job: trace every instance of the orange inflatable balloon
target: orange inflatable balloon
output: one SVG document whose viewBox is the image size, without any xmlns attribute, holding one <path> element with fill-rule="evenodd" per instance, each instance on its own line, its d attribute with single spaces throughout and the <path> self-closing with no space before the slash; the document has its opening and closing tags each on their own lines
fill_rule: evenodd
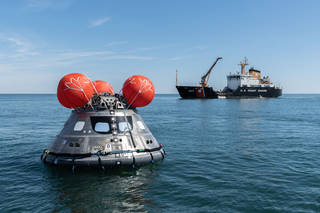
<svg viewBox="0 0 320 213">
<path fill-rule="evenodd" d="M 147 105 L 153 100 L 155 92 L 153 84 L 147 77 L 139 75 L 135 75 L 127 79 L 124 84 L 122 90 L 124 96 L 127 100 L 130 105 L 134 107 L 143 107 Z"/>
<path fill-rule="evenodd" d="M 98 80 L 97 80 L 93 82 L 94 88 L 95 86 L 96 91 L 98 94 L 103 93 L 109 93 L 113 95 L 114 95 L 114 91 L 111 85 L 104 81 Z"/>
<path fill-rule="evenodd" d="M 60 81 L 58 85 L 57 92 L 57 96 L 60 103 L 64 106 L 68 108 L 76 108 L 81 107 L 85 105 L 90 101 L 92 97 L 95 92 L 94 91 L 93 85 L 90 79 L 86 76 L 82 74 L 78 73 L 70 73 L 72 74 L 65 75 Z"/>
</svg>

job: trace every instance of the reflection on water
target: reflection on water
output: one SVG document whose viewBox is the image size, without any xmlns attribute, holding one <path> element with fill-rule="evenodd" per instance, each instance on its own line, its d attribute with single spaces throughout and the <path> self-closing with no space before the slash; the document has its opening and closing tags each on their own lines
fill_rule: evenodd
<svg viewBox="0 0 320 213">
<path fill-rule="evenodd" d="M 147 206 L 153 206 L 151 199 L 147 197 L 148 190 L 151 186 L 154 176 L 158 174 L 154 164 L 136 170 L 118 171 L 109 171 L 97 174 L 97 171 L 92 171 L 88 170 L 84 171 L 76 171 L 74 174 L 68 170 L 51 167 L 47 167 L 48 183 L 49 191 L 55 194 L 54 205 L 54 212 L 58 212 L 70 210 L 72 212 L 128 212 L 132 211 L 147 212 Z"/>
</svg>

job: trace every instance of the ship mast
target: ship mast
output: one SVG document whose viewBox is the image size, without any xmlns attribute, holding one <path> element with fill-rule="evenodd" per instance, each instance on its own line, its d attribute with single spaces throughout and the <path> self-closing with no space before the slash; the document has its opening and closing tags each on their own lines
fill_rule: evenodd
<svg viewBox="0 0 320 213">
<path fill-rule="evenodd" d="M 176 86 L 178 86 L 178 70 L 176 68 Z"/>
<path fill-rule="evenodd" d="M 246 56 L 244 59 L 245 60 L 239 63 L 241 64 L 239 64 L 241 67 L 241 74 L 244 75 L 246 74 L 245 70 L 245 66 L 250 65 L 246 62 L 248 61 Z"/>
<path fill-rule="evenodd" d="M 200 84 L 204 87 L 208 87 L 208 84 L 207 83 L 209 79 L 210 75 L 211 72 L 214 67 L 219 60 L 223 58 L 222 57 L 218 57 L 211 67 L 210 68 L 205 75 L 202 76 Z"/>
</svg>

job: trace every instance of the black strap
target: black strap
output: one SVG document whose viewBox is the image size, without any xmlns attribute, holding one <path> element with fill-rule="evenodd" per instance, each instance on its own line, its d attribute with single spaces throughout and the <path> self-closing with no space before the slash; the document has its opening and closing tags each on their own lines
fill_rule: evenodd
<svg viewBox="0 0 320 213">
<path fill-rule="evenodd" d="M 160 151 L 162 158 L 163 160 L 164 158 L 164 154 Z"/>
<path fill-rule="evenodd" d="M 46 153 L 43 159 L 43 162 L 46 163 L 47 154 Z"/>
<path fill-rule="evenodd" d="M 151 159 L 152 161 L 150 162 L 154 163 L 154 159 L 152 153 L 150 152 Z"/>
<path fill-rule="evenodd" d="M 133 162 L 132 167 L 134 168 L 135 167 L 135 163 L 136 161 L 133 153 L 132 152 Z"/>
<path fill-rule="evenodd" d="M 101 159 L 99 154 L 98 153 L 98 158 L 99 168 L 104 171 L 104 166 L 102 164 Z"/>
</svg>

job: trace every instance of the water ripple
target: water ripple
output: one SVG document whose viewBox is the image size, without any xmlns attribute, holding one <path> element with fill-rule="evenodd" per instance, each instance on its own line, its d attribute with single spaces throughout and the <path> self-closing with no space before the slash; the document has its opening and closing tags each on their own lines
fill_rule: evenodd
<svg viewBox="0 0 320 213">
<path fill-rule="evenodd" d="M 158 95 L 151 105 L 139 110 L 146 123 L 160 143 L 164 144 L 168 154 L 164 162 L 136 170 L 99 172 L 90 170 L 76 170 L 75 174 L 69 170 L 47 167 L 40 162 L 40 154 L 49 144 L 62 127 L 70 112 L 60 106 L 54 95 L 0 95 L 0 117 L 1 121 L 0 156 L 0 212 L 320 212 L 320 145 L 319 141 L 320 127 L 319 95 L 285 95 L 278 99 L 228 100 L 182 100 L 174 95 Z"/>
</svg>

